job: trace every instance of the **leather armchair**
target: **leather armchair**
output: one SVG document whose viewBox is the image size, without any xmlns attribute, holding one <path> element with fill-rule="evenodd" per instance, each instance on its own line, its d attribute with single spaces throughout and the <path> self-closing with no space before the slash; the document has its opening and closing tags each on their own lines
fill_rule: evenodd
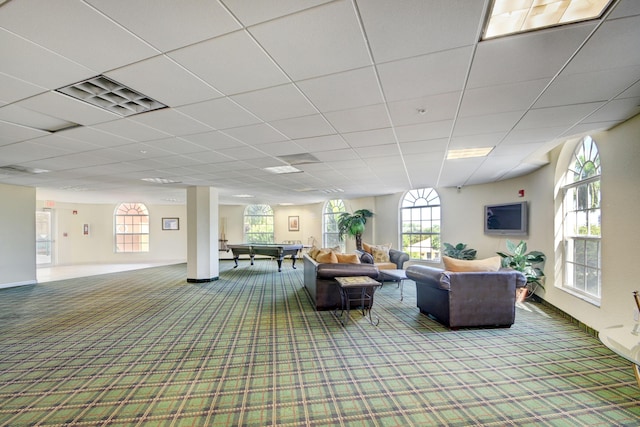
<svg viewBox="0 0 640 427">
<path fill-rule="evenodd" d="M 515 321 L 516 288 L 525 286 L 526 278 L 522 273 L 511 269 L 504 269 L 494 272 L 452 272 L 422 265 L 413 265 L 408 267 L 406 271 L 407 277 L 416 283 L 417 305 L 421 312 L 434 318 L 441 323 L 453 329 L 464 327 L 510 327 Z"/>
</svg>

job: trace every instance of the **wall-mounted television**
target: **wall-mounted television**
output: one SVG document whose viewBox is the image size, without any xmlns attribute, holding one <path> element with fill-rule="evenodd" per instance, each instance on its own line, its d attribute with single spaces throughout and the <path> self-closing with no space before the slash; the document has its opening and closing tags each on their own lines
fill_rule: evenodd
<svg viewBox="0 0 640 427">
<path fill-rule="evenodd" d="M 501 204 L 485 205 L 484 210 L 484 233 L 490 235 L 527 235 L 528 231 L 528 205 L 526 201 L 523 202 Z"/>
</svg>

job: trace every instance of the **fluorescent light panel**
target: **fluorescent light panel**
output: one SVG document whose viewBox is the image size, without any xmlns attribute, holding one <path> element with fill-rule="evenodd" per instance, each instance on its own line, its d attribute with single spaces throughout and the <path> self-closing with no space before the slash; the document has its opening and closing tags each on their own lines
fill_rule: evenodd
<svg viewBox="0 0 640 427">
<path fill-rule="evenodd" d="M 575 22 L 584 21 L 600 17 L 612 0 L 493 0 L 491 16 L 486 26 L 483 39 L 487 39 L 504 35 L 523 32 Z"/>
<path fill-rule="evenodd" d="M 278 166 L 274 167 L 270 167 L 264 168 L 264 170 L 275 174 L 280 174 L 297 173 L 302 172 L 302 171 L 292 166 Z"/>
<path fill-rule="evenodd" d="M 484 157 L 488 155 L 493 149 L 493 147 L 480 147 L 478 148 L 474 148 L 456 149 L 448 150 L 447 155 L 447 160 L 480 157 Z"/>
</svg>

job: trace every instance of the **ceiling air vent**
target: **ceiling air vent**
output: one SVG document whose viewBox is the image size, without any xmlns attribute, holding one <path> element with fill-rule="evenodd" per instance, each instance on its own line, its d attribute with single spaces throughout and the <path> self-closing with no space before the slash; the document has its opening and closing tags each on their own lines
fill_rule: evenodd
<svg viewBox="0 0 640 427">
<path fill-rule="evenodd" d="M 0 174 L 5 175 L 29 174 L 38 174 L 45 173 L 49 172 L 49 170 L 34 168 L 25 167 L 17 165 L 7 165 L 0 167 Z"/>
<path fill-rule="evenodd" d="M 276 156 L 281 160 L 291 165 L 298 165 L 316 163 L 321 162 L 316 157 L 309 153 L 300 153 L 296 154 Z"/>
<path fill-rule="evenodd" d="M 56 90 L 56 91 L 112 112 L 122 116 L 128 116 L 155 110 L 168 107 L 167 106 L 148 97 L 111 79 L 104 76 L 98 76 L 87 80 L 65 87 Z"/>
</svg>

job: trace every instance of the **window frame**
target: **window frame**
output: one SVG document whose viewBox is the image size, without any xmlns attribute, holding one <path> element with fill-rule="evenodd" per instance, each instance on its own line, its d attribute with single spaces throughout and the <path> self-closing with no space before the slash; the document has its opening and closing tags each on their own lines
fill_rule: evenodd
<svg viewBox="0 0 640 427">
<path fill-rule="evenodd" d="M 271 244 L 275 243 L 275 233 L 274 212 L 272 207 L 267 204 L 252 204 L 245 207 L 243 218 L 243 240 L 245 243 L 262 244 Z M 251 209 L 261 209 L 262 213 L 258 212 L 250 213 Z M 256 231 L 252 232 L 251 229 L 256 227 L 262 228 L 262 231 Z M 261 236 L 260 239 L 251 238 L 257 236 Z"/>
<path fill-rule="evenodd" d="M 340 214 L 344 212 L 347 212 L 345 203 L 343 199 L 331 199 L 326 202 L 323 208 L 322 225 L 322 247 L 332 247 L 339 246 L 343 253 L 346 249 L 346 243 L 343 238 L 342 241 L 339 236 L 337 221 Z"/>
<path fill-rule="evenodd" d="M 116 206 L 114 213 L 114 249 L 115 253 L 148 253 L 150 250 L 150 228 L 149 211 L 147 207 L 144 203 L 136 202 L 123 202 Z M 139 212 L 133 215 L 133 211 Z"/>
<path fill-rule="evenodd" d="M 562 289 L 576 295 L 599 306 L 602 294 L 602 192 L 601 188 L 602 170 L 597 142 L 591 136 L 584 136 L 576 146 L 571 155 L 564 179 L 565 184 L 561 187 L 562 201 L 562 230 L 563 234 L 562 247 L 562 262 L 563 268 Z M 593 164 L 596 173 L 590 176 L 584 176 L 584 169 L 587 164 Z M 580 158 L 581 153 L 588 154 L 588 158 Z M 595 205 L 593 198 L 597 198 Z"/>
<path fill-rule="evenodd" d="M 399 215 L 400 227 L 400 243 L 401 251 L 409 253 L 411 259 L 428 261 L 439 262 L 441 258 L 441 231 L 442 215 L 440 197 L 436 189 L 431 187 L 426 187 L 407 191 L 400 201 Z M 405 231 L 408 223 L 411 231 L 414 223 L 418 223 L 419 232 Z M 424 223 L 430 223 L 429 231 L 424 231 Z M 416 251 L 411 249 L 417 247 L 419 256 L 416 258 Z M 429 239 L 429 245 L 422 244 Z M 437 225 L 437 233 L 432 229 Z M 413 217 L 415 212 L 418 213 L 417 217 Z M 411 216 L 407 222 L 407 214 Z M 421 256 L 423 248 L 425 256 Z M 419 203 L 422 199 L 425 203 Z"/>
</svg>

